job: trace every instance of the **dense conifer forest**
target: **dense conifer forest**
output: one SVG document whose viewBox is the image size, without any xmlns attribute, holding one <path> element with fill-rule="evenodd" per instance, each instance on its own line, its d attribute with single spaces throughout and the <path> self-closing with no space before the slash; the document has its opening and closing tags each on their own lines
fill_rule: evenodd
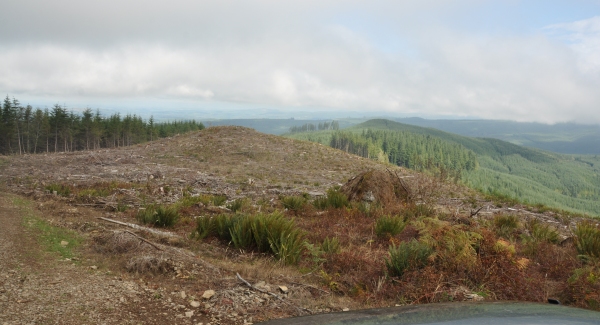
<svg viewBox="0 0 600 325">
<path fill-rule="evenodd" d="M 0 112 L 0 154 L 21 154 L 47 152 L 58 152 L 95 149 L 102 148 L 111 148 L 136 144 L 189 131 L 204 129 L 204 124 L 191 120 L 156 123 L 152 117 L 144 121 L 140 116 L 128 114 L 122 117 L 119 113 L 104 117 L 99 110 L 94 111 L 88 108 L 79 113 L 71 112 L 57 103 L 50 109 L 34 108 L 30 105 L 23 106 L 16 98 L 11 99 L 7 96 L 4 100 Z"/>
<path fill-rule="evenodd" d="M 475 154 L 461 145 L 444 141 L 439 138 L 402 131 L 387 131 L 366 129 L 361 134 L 339 131 L 331 134 L 330 146 L 339 149 L 367 158 L 375 158 L 382 162 L 386 162 L 420 171 L 427 171 L 459 180 L 463 171 L 473 171 L 478 165 Z"/>
<path fill-rule="evenodd" d="M 289 137 L 322 143 L 364 157 L 413 169 L 456 181 L 491 195 L 533 204 L 538 204 L 579 213 L 600 215 L 600 158 L 596 155 L 564 155 L 520 146 L 497 139 L 465 137 L 431 128 L 426 128 L 379 119 L 368 121 L 340 131 L 321 131 L 290 134 Z"/>
</svg>

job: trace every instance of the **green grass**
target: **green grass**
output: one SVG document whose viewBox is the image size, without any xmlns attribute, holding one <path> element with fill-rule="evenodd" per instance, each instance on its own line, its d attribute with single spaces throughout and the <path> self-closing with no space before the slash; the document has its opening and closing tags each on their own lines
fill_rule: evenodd
<svg viewBox="0 0 600 325">
<path fill-rule="evenodd" d="M 214 236 L 232 245 L 237 248 L 246 249 L 252 249 L 262 252 L 270 253 L 285 264 L 297 264 L 304 250 L 304 234 L 295 224 L 293 220 L 287 219 L 279 212 L 268 214 L 256 214 L 252 215 L 240 214 L 233 215 L 223 214 L 210 218 L 206 217 L 198 218 L 195 231 L 192 235 L 199 239 Z"/>
<path fill-rule="evenodd" d="M 317 208 L 323 210 L 329 208 L 336 208 L 336 209 L 348 207 L 351 205 L 346 195 L 342 194 L 338 189 L 332 188 L 327 191 L 327 196 L 323 198 L 318 198 L 313 201 L 313 205 Z"/>
<path fill-rule="evenodd" d="M 333 238 L 326 237 L 323 241 L 321 245 L 321 249 L 325 254 L 330 255 L 336 254 L 339 253 L 340 249 L 340 243 L 337 237 L 331 237 Z"/>
<path fill-rule="evenodd" d="M 227 200 L 227 196 L 221 195 L 217 195 L 212 197 L 211 202 L 212 202 L 214 206 L 221 206 L 225 204 Z"/>
<path fill-rule="evenodd" d="M 300 196 L 286 196 L 281 198 L 282 205 L 287 209 L 293 211 L 297 211 L 301 210 L 306 203 L 306 199 L 304 197 Z"/>
<path fill-rule="evenodd" d="M 420 268 L 426 266 L 429 262 L 428 260 L 433 251 L 428 245 L 419 242 L 415 240 L 408 242 L 401 242 L 398 246 L 392 245 L 389 249 L 389 257 L 385 261 L 387 269 L 390 275 L 395 276 L 402 276 L 407 269 L 412 268 Z"/>
<path fill-rule="evenodd" d="M 230 210 L 234 212 L 238 212 L 243 210 L 245 207 L 249 205 L 249 200 L 246 198 L 239 198 L 237 199 L 236 199 L 232 202 L 226 205 L 226 207 Z"/>
<path fill-rule="evenodd" d="M 494 217 L 493 222 L 494 226 L 494 230 L 497 235 L 506 239 L 510 239 L 513 238 L 515 233 L 519 227 L 519 218 L 514 215 L 501 215 Z"/>
<path fill-rule="evenodd" d="M 49 185 L 48 185 L 44 188 L 51 193 L 57 192 L 57 195 L 66 197 L 70 195 L 71 193 L 71 188 L 63 184 L 54 183 Z"/>
<path fill-rule="evenodd" d="M 175 225 L 179 218 L 179 214 L 177 208 L 174 206 L 168 206 L 166 207 L 161 205 L 157 206 L 153 205 L 149 205 L 144 209 L 139 210 L 136 217 L 140 222 L 160 227 L 171 227 Z"/>
<path fill-rule="evenodd" d="M 574 231 L 576 248 L 579 254 L 583 256 L 587 256 L 589 258 L 600 258 L 600 227 L 594 223 L 589 221 L 584 221 L 579 223 Z"/>
<path fill-rule="evenodd" d="M 375 227 L 375 233 L 378 238 L 390 238 L 395 236 L 403 231 L 406 226 L 406 224 L 402 218 L 395 216 L 382 216 L 376 220 Z"/>
<path fill-rule="evenodd" d="M 47 251 L 57 254 L 64 258 L 72 258 L 76 256 L 76 250 L 84 241 L 83 237 L 79 236 L 76 232 L 72 230 L 54 226 L 42 219 L 33 212 L 30 206 L 30 201 L 18 198 L 13 200 L 13 203 L 18 206 L 24 214 L 24 224 L 37 238 L 38 243 Z M 68 243 L 65 245 L 61 244 L 64 242 Z"/>
</svg>

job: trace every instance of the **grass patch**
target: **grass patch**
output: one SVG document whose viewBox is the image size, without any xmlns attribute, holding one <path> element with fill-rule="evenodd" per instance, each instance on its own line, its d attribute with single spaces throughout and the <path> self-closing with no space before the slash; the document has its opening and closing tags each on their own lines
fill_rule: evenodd
<svg viewBox="0 0 600 325">
<path fill-rule="evenodd" d="M 579 254 L 588 258 L 600 258 L 600 227 L 594 223 L 590 221 L 584 221 L 579 223 L 574 231 L 575 239 L 575 245 L 577 250 Z"/>
<path fill-rule="evenodd" d="M 56 191 L 56 195 L 67 197 L 71 194 L 71 189 L 70 187 L 63 184 L 54 183 L 49 185 L 48 185 L 44 188 L 51 193 L 55 193 Z"/>
<path fill-rule="evenodd" d="M 297 264 L 304 250 L 304 234 L 295 224 L 293 220 L 287 219 L 280 213 L 276 212 L 269 214 L 262 214 L 250 215 L 240 214 L 232 215 L 222 214 L 211 218 L 205 217 L 197 219 L 197 224 L 193 236 L 200 239 L 212 236 L 216 237 L 231 244 L 237 248 L 250 249 L 254 249 L 260 252 L 265 252 L 270 253 L 285 264 Z"/>
<path fill-rule="evenodd" d="M 282 205 L 287 209 L 293 211 L 297 212 L 297 211 L 301 210 L 306 203 L 306 199 L 304 197 L 300 196 L 286 196 L 281 198 Z"/>
<path fill-rule="evenodd" d="M 69 229 L 65 229 L 60 227 L 56 227 L 36 216 L 31 210 L 29 206 L 30 202 L 22 199 L 13 199 L 13 203 L 21 208 L 21 211 L 25 213 L 24 219 L 24 225 L 33 232 L 41 246 L 47 251 L 59 254 L 62 258 L 72 258 L 76 256 L 75 251 L 83 242 L 83 238 L 74 231 Z"/>
<path fill-rule="evenodd" d="M 339 253 L 340 249 L 340 243 L 337 237 L 331 237 L 333 238 L 326 237 L 323 241 L 321 245 L 321 249 L 325 254 L 330 255 L 336 254 Z"/>
<path fill-rule="evenodd" d="M 227 196 L 221 195 L 216 195 L 211 198 L 211 201 L 214 206 L 221 206 L 225 204 L 227 200 Z"/>
<path fill-rule="evenodd" d="M 403 231 L 406 226 L 406 224 L 402 218 L 395 216 L 383 216 L 378 218 L 375 224 L 375 233 L 378 238 L 390 238 L 395 236 Z"/>
<path fill-rule="evenodd" d="M 243 210 L 243 209 L 249 205 L 249 202 L 247 198 L 240 198 L 236 199 L 230 203 L 225 206 L 230 210 L 234 212 L 238 212 Z"/>
<path fill-rule="evenodd" d="M 329 208 L 334 208 L 338 209 L 340 208 L 349 207 L 350 205 L 349 201 L 346 195 L 342 193 L 337 189 L 332 188 L 327 191 L 327 196 L 323 198 L 318 198 L 313 201 L 313 205 L 317 208 L 323 210 Z"/>
<path fill-rule="evenodd" d="M 140 222 L 160 227 L 172 227 L 176 223 L 179 218 L 179 214 L 177 208 L 173 206 L 166 207 L 161 205 L 157 206 L 151 205 L 143 209 L 138 211 L 136 217 Z"/>
<path fill-rule="evenodd" d="M 408 242 L 401 242 L 398 246 L 392 245 L 389 249 L 389 257 L 385 261 L 387 269 L 390 275 L 395 276 L 402 276 L 406 270 L 412 267 L 415 268 L 421 268 L 427 265 L 429 261 L 429 257 L 434 251 L 427 245 L 416 240 L 412 240 Z"/>
<path fill-rule="evenodd" d="M 513 238 L 516 231 L 519 227 L 519 220 L 517 216 L 513 215 L 501 215 L 494 217 L 493 222 L 495 232 L 497 236 L 509 239 Z"/>
</svg>

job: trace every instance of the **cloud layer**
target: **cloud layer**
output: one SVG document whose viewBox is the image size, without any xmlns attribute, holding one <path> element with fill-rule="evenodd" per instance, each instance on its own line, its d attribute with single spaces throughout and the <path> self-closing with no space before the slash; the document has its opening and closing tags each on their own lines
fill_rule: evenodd
<svg viewBox="0 0 600 325">
<path fill-rule="evenodd" d="M 324 1 L 283 2 L 279 1 L 190 1 L 176 0 L 168 2 L 124 1 L 83 2 L 79 1 L 10 1 L 0 15 L 0 91 L 21 98 L 52 98 L 63 103 L 71 98 L 146 100 L 156 99 L 264 105 L 286 109 L 314 108 L 343 111 L 348 110 L 390 114 L 466 116 L 552 123 L 566 121 L 600 123 L 600 56 L 600 16 L 571 22 L 561 22 L 516 33 L 500 26 L 489 29 L 466 28 L 455 22 L 480 6 L 480 1 L 422 1 L 417 5 L 391 1 L 360 2 Z"/>
</svg>

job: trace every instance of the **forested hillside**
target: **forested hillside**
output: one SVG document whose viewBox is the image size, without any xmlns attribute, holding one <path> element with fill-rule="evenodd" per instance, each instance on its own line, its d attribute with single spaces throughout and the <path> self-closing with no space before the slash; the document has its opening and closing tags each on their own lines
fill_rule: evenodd
<svg viewBox="0 0 600 325">
<path fill-rule="evenodd" d="M 499 139 L 516 144 L 560 153 L 577 154 L 600 154 L 600 125 L 587 125 L 571 123 L 561 123 L 552 125 L 510 121 L 488 120 L 431 120 L 419 118 L 400 118 L 395 121 L 407 124 L 437 129 L 469 137 L 486 137 Z"/>
<path fill-rule="evenodd" d="M 541 204 L 580 213 L 600 215 L 600 157 L 589 155 L 561 155 L 515 145 L 498 139 L 465 137 L 430 128 L 425 128 L 384 120 L 371 120 L 340 132 L 325 131 L 295 134 L 290 136 L 296 138 L 323 143 L 339 149 L 366 157 L 372 158 L 458 180 L 469 186 L 490 194 L 506 196 L 534 204 Z"/>
<path fill-rule="evenodd" d="M 420 171 L 427 171 L 459 180 L 463 171 L 473 171 L 477 165 L 477 160 L 475 154 L 461 145 L 445 141 L 439 138 L 402 131 L 385 131 L 368 129 L 359 134 L 348 132 L 334 132 L 331 136 L 329 146 L 367 158 L 373 158 L 383 162 L 389 162 L 401 166 Z"/>
<path fill-rule="evenodd" d="M 16 99 L 11 99 L 7 96 L 4 100 L 0 114 L 0 154 L 16 154 L 71 151 L 126 146 L 193 130 L 204 129 L 203 124 L 195 121 L 181 121 L 157 123 L 151 118 L 147 121 L 136 115 L 126 115 L 122 117 L 119 113 L 106 117 L 102 116 L 100 112 L 86 109 L 80 114 L 70 111 L 57 104 L 50 109 L 34 108 L 30 105 L 24 106 Z"/>
</svg>

